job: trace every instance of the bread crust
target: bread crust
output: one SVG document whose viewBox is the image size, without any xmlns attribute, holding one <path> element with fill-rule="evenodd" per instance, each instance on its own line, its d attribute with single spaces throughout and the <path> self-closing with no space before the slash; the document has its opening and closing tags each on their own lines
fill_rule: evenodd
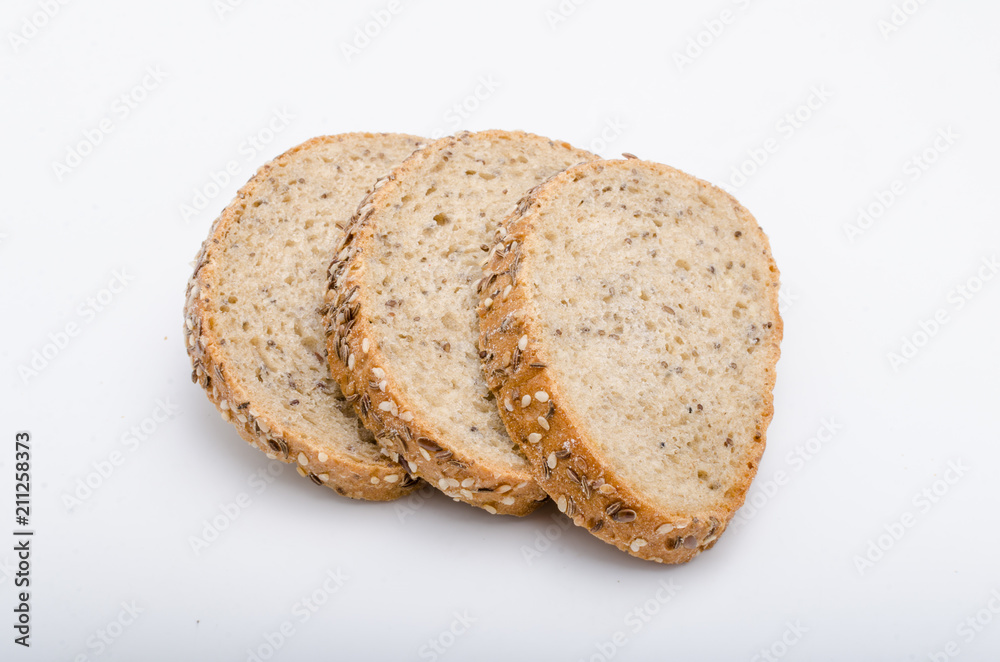
<svg viewBox="0 0 1000 662">
<path fill-rule="evenodd" d="M 758 232 L 773 278 L 766 292 L 773 325 L 771 341 L 758 349 L 766 361 L 768 382 L 761 396 L 760 419 L 748 467 L 729 502 L 719 508 L 688 514 L 664 512 L 648 498 L 628 485 L 606 462 L 588 437 L 586 421 L 571 409 L 551 371 L 546 368 L 545 341 L 540 341 L 538 312 L 531 297 L 530 276 L 530 262 L 522 264 L 523 247 L 536 219 L 535 211 L 578 173 L 597 172 L 604 168 L 647 167 L 660 174 L 676 174 L 691 177 L 665 165 L 631 160 L 625 161 L 599 161 L 581 164 L 556 175 L 527 194 L 504 222 L 503 234 L 492 248 L 484 272 L 490 284 L 480 292 L 480 349 L 488 385 L 495 394 L 500 414 L 510 434 L 530 460 L 540 485 L 556 502 L 559 509 L 597 537 L 638 558 L 671 564 L 685 562 L 713 546 L 743 502 L 766 444 L 766 428 L 773 414 L 774 366 L 780 354 L 779 344 L 783 330 L 778 308 L 778 272 L 770 252 L 767 238 L 748 211 L 727 194 L 747 231 Z M 527 408 L 516 403 L 518 394 L 548 393 L 547 403 L 533 399 Z M 491 293 L 512 286 L 505 298 L 495 298 Z M 692 178 L 700 186 L 715 189 L 705 182 Z"/>
<path fill-rule="evenodd" d="M 324 485 L 349 498 L 382 501 L 392 500 L 412 492 L 420 484 L 401 467 L 387 458 L 378 463 L 365 462 L 346 455 L 331 454 L 329 449 L 319 450 L 282 424 L 268 410 L 259 410 L 246 390 L 227 373 L 225 353 L 215 332 L 204 322 L 207 312 L 205 295 L 215 283 L 214 251 L 217 245 L 225 245 L 224 238 L 240 221 L 245 210 L 275 168 L 299 154 L 329 142 L 365 139 L 388 134 L 351 133 L 314 138 L 292 148 L 260 168 L 249 182 L 240 189 L 233 201 L 214 222 L 195 259 L 194 271 L 187 285 L 185 307 L 185 345 L 192 363 L 191 380 L 202 387 L 223 418 L 233 424 L 242 438 L 272 459 L 295 464 L 298 473 L 318 485 Z M 419 146 L 424 140 L 414 136 L 394 134 Z M 320 461 L 320 453 L 327 457 Z"/>
<path fill-rule="evenodd" d="M 461 446 L 440 438 L 428 420 L 406 398 L 391 365 L 380 350 L 366 311 L 371 307 L 366 292 L 356 285 L 364 279 L 368 255 L 374 244 L 373 216 L 391 196 L 400 179 L 409 177 L 434 154 L 456 147 L 471 133 L 463 132 L 455 136 L 443 138 L 414 153 L 395 170 L 377 183 L 374 189 L 361 203 L 349 225 L 329 271 L 326 314 L 327 352 L 332 374 L 345 394 L 353 399 L 358 415 L 392 457 L 407 463 L 410 470 L 453 498 L 486 510 L 492 514 L 527 515 L 547 498 L 535 481 L 531 471 L 512 472 L 509 467 L 478 461 L 465 452 Z M 478 137 L 540 141 L 573 149 L 569 145 L 521 132 L 495 130 L 476 133 Z M 399 416 L 408 412 L 413 417 L 405 421 Z"/>
</svg>

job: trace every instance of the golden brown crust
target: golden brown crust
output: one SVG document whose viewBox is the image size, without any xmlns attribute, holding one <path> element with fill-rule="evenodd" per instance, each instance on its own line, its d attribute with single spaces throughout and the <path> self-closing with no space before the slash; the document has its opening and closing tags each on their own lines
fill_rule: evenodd
<svg viewBox="0 0 1000 662">
<path fill-rule="evenodd" d="M 419 483 L 398 465 L 388 460 L 378 463 L 365 462 L 346 455 L 331 455 L 328 449 L 318 450 L 281 424 L 265 410 L 257 411 L 251 398 L 237 382 L 227 377 L 225 357 L 215 332 L 202 321 L 206 318 L 205 293 L 210 292 L 214 282 L 213 250 L 236 225 L 273 168 L 301 152 L 327 142 L 367 138 L 375 135 L 359 133 L 317 137 L 294 147 L 259 169 L 252 179 L 240 189 L 233 201 L 214 222 L 196 257 L 194 272 L 188 283 L 185 306 L 185 344 L 192 363 L 192 381 L 201 385 L 224 419 L 234 424 L 241 437 L 273 459 L 295 464 L 298 473 L 318 485 L 325 485 L 340 494 L 351 498 L 383 501 L 396 499 L 413 491 Z M 401 136 L 419 145 L 421 139 L 413 136 Z"/>
<path fill-rule="evenodd" d="M 329 271 L 326 320 L 327 348 L 331 372 L 345 394 L 352 398 L 359 416 L 393 458 L 406 461 L 411 471 L 455 499 L 484 509 L 493 514 L 527 515 L 546 499 L 529 469 L 514 475 L 509 468 L 480 463 L 463 453 L 462 448 L 448 444 L 438 438 L 432 427 L 406 399 L 389 364 L 384 359 L 365 313 L 369 305 L 364 292 L 355 285 L 364 279 L 366 254 L 374 242 L 370 219 L 392 194 L 397 180 L 408 176 L 434 154 L 454 147 L 470 134 L 466 132 L 439 140 L 416 152 L 388 176 L 379 181 L 372 192 L 363 200 L 351 221 Z M 475 136 L 541 140 L 573 150 L 570 146 L 520 132 L 484 131 Z"/>
<path fill-rule="evenodd" d="M 727 506 L 688 517 L 662 511 L 641 493 L 634 490 L 599 457 L 594 445 L 588 441 L 585 423 L 565 407 L 560 387 L 547 367 L 544 346 L 538 342 L 538 314 L 531 297 L 530 288 L 517 285 L 531 282 L 528 264 L 522 265 L 522 247 L 535 219 L 533 212 L 545 198 L 555 195 L 561 183 L 586 170 L 598 170 L 626 161 L 599 161 L 581 164 L 555 176 L 527 194 L 504 222 L 485 269 L 486 285 L 480 292 L 480 349 L 485 352 L 484 367 L 488 385 L 495 394 L 500 414 L 511 436 L 531 461 L 540 485 L 555 500 L 560 510 L 598 537 L 636 557 L 664 563 L 681 563 L 712 547 L 744 500 L 764 449 L 767 426 L 773 414 L 773 387 L 783 325 L 778 310 L 778 271 L 771 258 L 766 236 L 746 209 L 732 199 L 736 212 L 749 229 L 758 231 L 774 276 L 768 294 L 774 324 L 772 339 L 767 360 L 769 382 L 763 394 L 754 455 L 740 485 L 735 485 Z M 662 173 L 679 173 L 665 165 L 639 162 Z M 517 398 L 532 395 L 529 406 L 523 408 Z M 548 395 L 543 403 L 535 396 L 538 392 Z M 701 187 L 711 186 L 696 179 Z"/>
</svg>

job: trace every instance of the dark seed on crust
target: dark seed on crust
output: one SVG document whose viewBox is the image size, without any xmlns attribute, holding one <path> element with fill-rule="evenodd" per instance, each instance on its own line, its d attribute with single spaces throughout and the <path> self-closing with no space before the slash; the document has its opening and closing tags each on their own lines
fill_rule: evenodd
<svg viewBox="0 0 1000 662">
<path fill-rule="evenodd" d="M 591 526 L 589 530 L 591 533 L 595 533 L 599 531 L 603 527 L 604 523 L 604 519 L 599 519 Z"/>
<path fill-rule="evenodd" d="M 580 483 L 580 477 L 573 469 L 568 467 L 567 470 L 567 474 L 571 481 L 578 484 Z"/>
<path fill-rule="evenodd" d="M 540 369 L 546 367 L 546 364 L 538 362 L 533 362 L 528 365 L 532 368 Z"/>
<path fill-rule="evenodd" d="M 637 516 L 635 510 L 626 509 L 622 509 L 610 515 L 615 522 L 622 523 L 626 523 L 634 521 Z"/>
<path fill-rule="evenodd" d="M 403 478 L 400 483 L 401 487 L 408 487 L 413 485 L 417 483 L 417 479 L 408 473 L 404 473 Z"/>
<path fill-rule="evenodd" d="M 690 535 L 683 539 L 683 546 L 687 549 L 694 549 L 697 545 L 697 539 L 694 535 Z"/>
<path fill-rule="evenodd" d="M 317 475 L 313 473 L 308 473 L 308 477 L 314 484 L 322 486 L 322 482 L 321 480 Z"/>
<path fill-rule="evenodd" d="M 280 452 L 281 451 L 281 447 L 278 443 L 278 442 L 273 439 L 269 439 L 268 444 L 271 449 L 276 452 Z"/>
<path fill-rule="evenodd" d="M 571 456 L 571 452 L 565 449 L 561 449 L 553 453 L 557 459 L 566 459 Z"/>
<path fill-rule="evenodd" d="M 609 516 L 613 516 L 622 508 L 623 504 L 620 502 L 615 502 L 606 507 L 606 512 Z"/>
<path fill-rule="evenodd" d="M 429 439 L 425 437 L 419 437 L 416 441 L 419 446 L 425 450 L 431 453 L 435 453 L 442 450 L 442 448 L 434 442 Z"/>
<path fill-rule="evenodd" d="M 445 450 L 441 449 L 435 453 L 435 458 L 439 460 L 447 460 L 453 457 L 453 452 L 449 450 Z"/>
</svg>

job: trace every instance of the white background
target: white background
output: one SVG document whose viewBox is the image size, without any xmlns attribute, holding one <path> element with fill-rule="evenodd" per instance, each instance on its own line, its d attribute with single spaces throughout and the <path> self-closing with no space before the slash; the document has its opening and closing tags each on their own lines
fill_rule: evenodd
<svg viewBox="0 0 1000 662">
<path fill-rule="evenodd" d="M 33 434 L 32 648 L 13 645 L 13 541 L 0 543 L 0 658 L 7 660 L 246 660 L 291 621 L 272 659 L 357 659 L 752 660 L 764 650 L 775 660 L 944 660 L 994 660 L 1000 655 L 1000 606 L 999 499 L 1000 279 L 980 262 L 1000 255 L 997 153 L 1000 135 L 1000 7 L 994 1 L 907 3 L 892 25 L 893 1 L 563 2 L 463 2 L 405 1 L 358 53 L 344 51 L 387 2 L 245 2 L 228 11 L 210 0 L 146 3 L 105 0 L 66 3 L 47 19 L 38 0 L 7 0 L 0 17 L 0 183 L 0 276 L 3 294 L 0 533 L 13 531 L 13 436 L 20 429 Z M 183 292 L 192 259 L 214 218 L 259 165 L 313 135 L 360 130 L 447 134 L 458 128 L 521 128 L 613 156 L 625 151 L 682 168 L 734 191 L 768 233 L 782 276 L 785 331 L 768 446 L 748 505 L 713 550 L 679 568 L 637 561 L 578 530 L 563 530 L 551 505 L 524 519 L 492 517 L 438 495 L 383 505 L 349 501 L 299 478 L 289 466 L 260 492 L 250 478 L 273 464 L 240 440 L 190 379 L 181 335 Z M 191 546 L 213 519 L 225 526 L 204 550 Z M 243 494 L 251 503 L 230 523 L 219 513 Z M 212 176 L 231 160 L 239 173 L 217 189 Z M 70 324 L 79 330 L 62 348 L 45 347 Z M 330 570 L 349 577 L 334 593 L 322 589 Z M 475 621 L 456 637 L 450 631 L 457 613 Z M 275 133 L 267 133 L 276 111 L 294 116 Z M 103 292 L 118 271 L 128 280 L 122 292 Z M 50 357 L 36 374 L 27 373 L 36 351 Z M 158 401 L 170 405 L 170 419 L 155 424 Z M 120 626 L 124 602 L 142 613 Z M 302 611 L 302 599 L 326 601 L 316 612 Z M 920 325 L 943 309 L 946 323 Z M 859 209 L 869 207 L 873 217 L 858 226 Z M 826 420 L 837 432 L 815 439 Z"/>
</svg>

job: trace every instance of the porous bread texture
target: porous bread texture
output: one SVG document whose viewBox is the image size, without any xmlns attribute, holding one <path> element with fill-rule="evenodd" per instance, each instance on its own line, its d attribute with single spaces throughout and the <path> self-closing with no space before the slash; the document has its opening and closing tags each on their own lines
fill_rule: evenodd
<svg viewBox="0 0 1000 662">
<path fill-rule="evenodd" d="M 529 194 L 505 222 L 503 236 L 492 248 L 485 272 L 491 289 L 509 292 L 504 300 L 483 293 L 479 308 L 484 369 L 508 430 L 531 461 L 541 486 L 576 524 L 636 557 L 667 563 L 685 562 L 714 544 L 744 499 L 765 446 L 782 326 L 778 308 L 779 276 L 765 235 L 749 212 L 725 192 L 666 165 L 634 160 L 589 162 L 563 172 Z"/>
<path fill-rule="evenodd" d="M 482 376 L 477 347 L 476 286 L 488 248 L 502 219 L 512 210 L 523 193 L 562 169 L 597 157 L 566 144 L 522 132 L 488 131 L 446 137 L 416 152 L 385 179 L 359 207 L 330 270 L 327 323 L 330 369 L 345 393 L 353 397 L 360 417 L 392 456 L 406 462 L 410 470 L 450 496 L 497 514 L 527 515 L 545 496 L 534 480 L 529 464 L 509 439 Z"/>
<path fill-rule="evenodd" d="M 196 267 L 187 287 L 185 341 L 193 365 L 192 380 L 202 386 L 225 420 L 234 424 L 242 437 L 274 459 L 295 463 L 299 474 L 354 499 L 391 500 L 411 492 L 417 481 L 398 464 L 382 455 L 372 436 L 361 425 L 328 373 L 321 313 L 326 285 L 326 264 L 358 202 L 377 180 L 422 144 L 421 139 L 409 135 L 361 133 L 319 137 L 295 147 L 259 169 L 214 224 L 196 259 Z"/>
</svg>

